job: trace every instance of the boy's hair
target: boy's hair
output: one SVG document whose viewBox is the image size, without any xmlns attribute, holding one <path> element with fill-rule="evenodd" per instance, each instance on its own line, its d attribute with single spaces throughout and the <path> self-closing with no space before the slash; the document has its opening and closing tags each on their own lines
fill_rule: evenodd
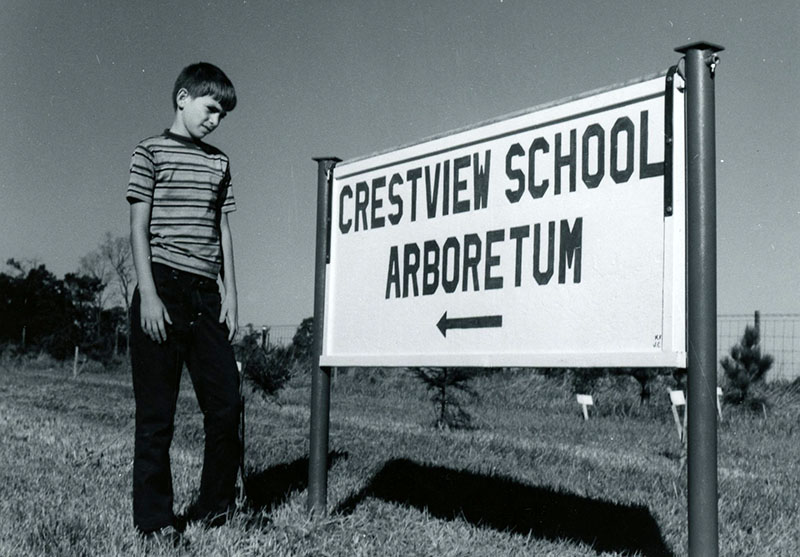
<svg viewBox="0 0 800 557">
<path fill-rule="evenodd" d="M 185 67 L 178 76 L 173 89 L 172 97 L 173 109 L 177 109 L 177 93 L 184 87 L 193 98 L 209 95 L 215 98 L 226 112 L 230 112 L 235 108 L 237 101 L 235 90 L 233 84 L 221 69 L 209 63 L 201 62 Z"/>
</svg>

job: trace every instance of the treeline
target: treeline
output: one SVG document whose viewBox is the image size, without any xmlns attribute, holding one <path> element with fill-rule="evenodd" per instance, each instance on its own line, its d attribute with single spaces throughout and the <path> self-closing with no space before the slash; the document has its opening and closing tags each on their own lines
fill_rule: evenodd
<svg viewBox="0 0 800 557">
<path fill-rule="evenodd" d="M 113 237 L 109 232 L 96 250 L 81 258 L 78 270 L 59 279 L 41 263 L 9 259 L 0 275 L 0 345 L 10 345 L 22 352 L 43 351 L 58 359 L 65 359 L 72 356 L 76 347 L 89 358 L 103 362 L 108 362 L 127 352 L 129 303 L 134 275 L 128 239 L 124 237 Z"/>
</svg>

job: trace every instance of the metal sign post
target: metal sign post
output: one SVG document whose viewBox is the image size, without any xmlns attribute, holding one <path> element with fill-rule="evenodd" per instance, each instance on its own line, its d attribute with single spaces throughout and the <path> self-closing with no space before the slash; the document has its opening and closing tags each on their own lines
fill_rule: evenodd
<svg viewBox="0 0 800 557">
<path fill-rule="evenodd" d="M 325 299 L 326 266 L 327 262 L 330 212 L 330 175 L 335 164 L 341 160 L 335 157 L 313 158 L 318 164 L 317 221 L 314 312 L 313 335 L 314 340 L 313 351 L 309 463 L 309 491 L 307 508 L 310 513 L 326 514 L 327 501 L 327 459 L 329 439 L 330 367 L 320 368 L 320 356 L 322 348 Z"/>
<path fill-rule="evenodd" d="M 716 382 L 717 378 L 716 308 L 716 179 L 714 75 L 718 59 L 716 54 L 724 48 L 709 43 L 699 42 L 676 48 L 685 55 L 686 83 L 687 214 L 687 251 L 688 285 L 687 329 L 688 347 L 688 544 L 690 557 L 714 557 L 718 556 L 717 448 Z"/>
</svg>

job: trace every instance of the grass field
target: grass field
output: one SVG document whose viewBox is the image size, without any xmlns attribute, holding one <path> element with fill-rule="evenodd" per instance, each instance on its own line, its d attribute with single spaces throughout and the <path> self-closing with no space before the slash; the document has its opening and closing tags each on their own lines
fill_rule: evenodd
<svg viewBox="0 0 800 557">
<path fill-rule="evenodd" d="M 651 403 L 640 407 L 636 381 L 625 377 L 607 379 L 597 388 L 592 418 L 585 423 L 566 382 L 526 371 L 500 372 L 475 382 L 481 398 L 466 405 L 477 427 L 469 432 L 433 429 L 434 412 L 425 389 L 404 370 L 359 370 L 337 375 L 332 394 L 328 517 L 315 521 L 306 517 L 309 377 L 297 376 L 274 403 L 248 394 L 246 440 L 247 495 L 239 512 L 223 527 L 207 530 L 191 524 L 187 530 L 188 548 L 175 549 L 141 541 L 132 531 L 130 498 L 134 406 L 127 372 L 85 374 L 73 380 L 69 369 L 45 360 L 6 360 L 0 365 L 0 555 L 71 555 L 482 556 L 685 555 L 687 546 L 686 471 L 664 384 L 656 385 Z M 719 429 L 719 492 L 720 554 L 726 556 L 800 556 L 800 387 L 774 383 L 768 386 L 769 409 L 753 415 L 726 408 Z M 203 436 L 197 403 L 187 379 L 181 390 L 172 455 L 177 512 L 186 508 L 198 493 Z"/>
</svg>

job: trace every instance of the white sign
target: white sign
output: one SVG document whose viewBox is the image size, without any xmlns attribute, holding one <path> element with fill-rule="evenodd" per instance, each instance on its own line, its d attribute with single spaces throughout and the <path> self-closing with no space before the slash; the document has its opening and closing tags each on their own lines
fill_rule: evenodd
<svg viewBox="0 0 800 557">
<path fill-rule="evenodd" d="M 583 414 L 585 420 L 589 420 L 588 410 L 588 406 L 593 405 L 593 399 L 591 395 L 577 394 L 577 402 L 581 405 Z"/>
<path fill-rule="evenodd" d="M 673 406 L 682 406 L 686 404 L 686 400 L 685 398 L 684 391 L 680 390 L 673 390 L 669 392 L 671 402 Z"/>
<path fill-rule="evenodd" d="M 327 271 L 322 366 L 685 366 L 685 327 L 683 97 L 661 76 L 532 110 L 388 152 L 339 164 L 334 170 L 331 196 L 330 261 Z M 665 99 L 675 94 L 673 160 L 665 162 Z M 672 170 L 671 198 L 665 178 Z"/>
</svg>

